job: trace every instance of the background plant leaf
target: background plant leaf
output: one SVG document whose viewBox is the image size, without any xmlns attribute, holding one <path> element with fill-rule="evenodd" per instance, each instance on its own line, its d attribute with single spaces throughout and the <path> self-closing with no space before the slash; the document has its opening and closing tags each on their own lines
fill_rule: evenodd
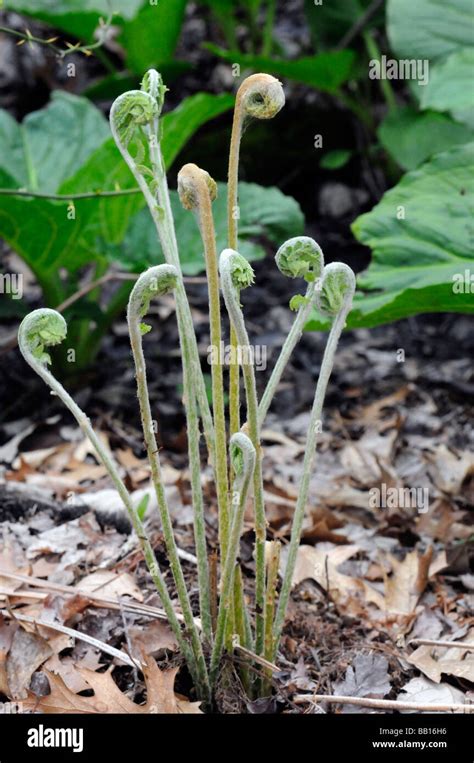
<svg viewBox="0 0 474 763">
<path fill-rule="evenodd" d="M 155 5 L 145 4 L 133 19 L 124 24 L 119 40 L 126 50 L 126 61 L 129 69 L 140 74 L 150 67 L 157 66 L 172 59 L 178 42 L 186 8 L 187 0 L 161 0 Z"/>
<path fill-rule="evenodd" d="M 262 243 L 263 239 L 276 247 L 283 239 L 304 233 L 304 217 L 297 202 L 274 187 L 266 188 L 250 183 L 239 183 L 240 220 L 239 225 L 239 251 L 250 260 L 263 257 L 265 253 Z M 107 248 L 109 258 L 134 271 L 139 272 L 163 260 L 154 225 L 147 209 L 142 209 L 133 217 L 123 243 L 119 246 Z M 171 200 L 183 272 L 188 275 L 196 275 L 205 269 L 201 238 L 194 215 L 182 208 L 177 192 L 171 191 Z M 226 185 L 218 183 L 218 197 L 213 205 L 218 251 L 225 248 L 227 234 Z"/>
<path fill-rule="evenodd" d="M 371 0 L 333 0 L 316 5 L 314 0 L 305 0 L 305 10 L 306 16 L 313 40 L 317 49 L 335 46 L 354 25 L 371 3 Z M 368 28 L 379 23 L 384 14 L 378 13 L 369 23 Z"/>
<path fill-rule="evenodd" d="M 357 239 L 372 249 L 372 263 L 358 279 L 358 285 L 366 294 L 357 294 L 348 322 L 349 327 L 372 326 L 423 312 L 474 312 L 474 261 L 473 257 L 474 229 L 472 222 L 474 207 L 474 142 L 440 154 L 416 170 L 405 175 L 395 188 L 388 191 L 372 211 L 359 217 L 352 226 Z M 458 294 L 454 288 L 454 279 L 466 275 L 464 292 Z M 307 328 L 319 328 L 328 324 L 314 316 Z M 405 219 L 397 219 L 399 208 L 405 208 Z"/>
<path fill-rule="evenodd" d="M 241 67 L 272 74 L 277 77 L 289 78 L 326 92 L 336 92 L 341 85 L 348 80 L 351 75 L 355 56 L 354 52 L 350 50 L 342 50 L 322 53 L 316 56 L 304 57 L 294 60 L 277 59 L 258 55 L 244 54 L 234 51 L 226 51 L 212 44 L 207 44 L 206 47 L 221 58 L 233 64 L 238 63 Z"/>
<path fill-rule="evenodd" d="M 61 182 L 77 171 L 93 152 L 110 134 L 108 123 L 100 111 L 86 99 L 61 91 L 54 91 L 50 102 L 45 108 L 28 115 L 20 125 L 5 111 L 0 111 L 0 138 L 2 149 L 0 160 L 0 168 L 10 176 L 13 182 L 9 187 L 22 187 L 43 192 L 55 192 Z"/>
<path fill-rule="evenodd" d="M 117 23 L 121 19 L 132 18 L 143 4 L 143 0 L 41 0 L 6 0 L 4 7 L 22 14 L 42 20 L 79 38 L 87 40 L 91 39 L 101 17 L 105 19 L 112 10 L 119 15 L 114 17 L 113 24 Z"/>
<path fill-rule="evenodd" d="M 429 108 L 443 112 L 450 112 L 455 119 L 474 128 L 474 50 L 470 48 L 462 48 L 450 54 L 445 60 L 432 66 L 428 84 L 422 88 L 420 104 L 421 108 Z"/>
<path fill-rule="evenodd" d="M 390 112 L 378 128 L 378 136 L 383 146 L 401 167 L 407 170 L 414 169 L 431 156 L 449 149 L 457 145 L 461 145 L 474 139 L 474 131 L 467 127 L 454 121 L 450 116 L 432 111 L 420 112 L 412 107 L 406 107 Z"/>
<path fill-rule="evenodd" d="M 472 44 L 472 0 L 416 0 L 387 0 L 387 30 L 392 49 L 401 58 L 410 58 L 435 60 Z"/>
</svg>

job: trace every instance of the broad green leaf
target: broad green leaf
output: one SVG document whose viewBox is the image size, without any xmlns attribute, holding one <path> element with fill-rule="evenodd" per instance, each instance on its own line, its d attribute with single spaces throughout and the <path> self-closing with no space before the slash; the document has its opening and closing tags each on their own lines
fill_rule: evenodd
<svg viewBox="0 0 474 763">
<path fill-rule="evenodd" d="M 132 18 L 143 4 L 143 0 L 5 0 L 4 7 L 22 14 L 42 20 L 77 37 L 88 41 L 92 39 L 94 31 L 99 23 L 100 18 L 106 18 L 112 10 L 118 14 L 113 20 L 115 25 L 121 18 L 126 19 Z"/>
<path fill-rule="evenodd" d="M 283 239 L 302 234 L 304 230 L 304 217 L 298 204 L 293 198 L 286 196 L 275 187 L 265 188 L 251 183 L 240 183 L 239 188 L 240 217 L 239 228 L 239 250 L 250 260 L 264 257 L 265 250 L 253 240 L 265 239 L 276 247 Z M 163 260 L 153 223 L 147 209 L 142 209 L 132 220 L 121 247 L 109 247 L 108 251 L 109 257 L 123 266 L 135 271 L 140 271 Z M 183 273 L 193 275 L 202 272 L 205 266 L 201 239 L 194 215 L 182 207 L 177 194 L 174 190 L 170 193 Z M 226 200 L 226 185 L 218 183 L 218 197 L 213 205 L 218 251 L 226 247 L 227 225 Z"/>
<path fill-rule="evenodd" d="M 198 128 L 211 119 L 230 109 L 235 101 L 232 95 L 197 94 L 186 99 L 173 111 L 165 115 L 162 120 L 163 133 L 162 148 L 166 167 L 169 168 L 181 150 Z M 75 175 L 67 180 L 59 190 L 63 194 L 93 191 L 136 188 L 136 182 L 120 154 L 112 138 L 108 138 Z M 130 219 L 145 203 L 141 194 L 127 196 L 102 198 L 91 201 L 78 202 L 78 204 L 97 204 L 98 213 L 97 226 L 97 233 L 110 243 L 118 243 L 123 239 Z"/>
<path fill-rule="evenodd" d="M 431 111 L 419 112 L 411 107 L 405 107 L 389 113 L 378 129 L 378 136 L 382 144 L 400 166 L 407 170 L 414 169 L 431 156 L 449 149 L 457 145 L 461 145 L 473 139 L 473 131 L 467 127 L 454 121 L 447 115 Z"/>
<path fill-rule="evenodd" d="M 199 93 L 185 99 L 178 107 L 164 116 L 163 121 L 163 130 L 162 149 L 166 166 L 170 167 L 183 147 L 200 127 L 212 119 L 233 108 L 235 100 L 234 96 L 229 94 L 214 95 L 206 93 Z"/>
<path fill-rule="evenodd" d="M 320 161 L 320 167 L 324 169 L 335 170 L 341 168 L 347 164 L 353 154 L 353 150 L 341 149 L 335 149 L 324 154 Z"/>
<path fill-rule="evenodd" d="M 410 58 L 435 60 L 454 52 L 460 48 L 472 45 L 473 25 L 472 18 L 473 8 L 471 0 L 405 0 L 388 0 L 387 11 L 388 33 L 392 49 L 399 58 Z"/>
<path fill-rule="evenodd" d="M 55 91 L 47 107 L 28 115 L 21 124 L 17 123 L 5 112 L 0 112 L 0 139 L 1 143 L 0 168 L 12 178 L 14 185 L 41 192 L 55 192 L 61 182 L 78 170 L 98 146 L 102 144 L 109 133 L 109 127 L 101 112 L 86 99 L 60 91 Z"/>
<path fill-rule="evenodd" d="M 444 60 L 437 63 L 431 67 L 429 80 L 428 84 L 421 89 L 420 107 L 426 109 L 431 109 L 443 112 L 448 111 L 458 121 L 474 127 L 474 50 L 470 48 L 463 48 L 451 54 Z"/>
<path fill-rule="evenodd" d="M 350 316 L 349 325 L 365 325 L 369 326 L 426 311 L 474 312 L 474 301 L 469 282 L 462 293 L 454 288 L 455 281 L 467 272 L 474 273 L 472 216 L 474 211 L 474 142 L 437 155 L 418 169 L 405 175 L 396 187 L 386 193 L 379 204 L 370 212 L 359 217 L 352 226 L 358 240 L 372 249 L 373 259 L 368 269 L 358 280 L 359 287 L 369 294 L 357 300 L 355 313 Z M 404 209 L 405 219 L 398 219 Z"/>
<path fill-rule="evenodd" d="M 136 188 L 136 183 L 109 134 L 107 122 L 96 108 L 82 98 L 56 93 L 51 107 L 30 116 L 33 126 L 30 133 L 29 121 L 20 126 L 6 114 L 0 112 L 0 137 L 2 149 L 0 169 L 0 181 L 8 187 L 27 186 L 29 161 L 34 157 L 33 169 L 41 189 L 65 194 L 131 188 Z M 103 260 L 105 246 L 104 240 L 117 245 L 124 237 L 131 218 L 145 204 L 141 193 L 127 196 L 77 200 L 74 206 L 75 219 L 69 219 L 72 215 L 67 203 L 5 196 L 0 197 L 0 234 L 32 269 L 44 290 L 49 305 L 56 305 L 71 288 L 71 283 L 60 284 L 59 271 L 64 268 L 70 273 L 85 265 Z M 233 102 L 233 97 L 199 94 L 188 99 L 176 110 L 163 117 L 163 150 L 168 166 L 191 136 L 204 122 L 230 108 Z M 76 110 L 79 123 L 75 129 L 66 118 L 71 108 Z M 68 107 L 58 114 L 52 107 L 55 102 Z M 149 251 L 156 252 L 155 232 Z M 55 188 L 72 169 L 74 174 Z M 144 210 L 143 218 L 150 222 L 148 211 Z M 81 124 L 84 132 L 82 139 L 79 130 Z M 58 119 L 62 112 L 65 122 Z M 92 152 L 99 142 L 101 146 Z M 48 143 L 52 134 L 54 141 Z"/>
<path fill-rule="evenodd" d="M 187 0 L 161 0 L 155 5 L 145 4 L 135 18 L 124 25 L 120 40 L 127 53 L 126 59 L 128 68 L 133 71 L 141 74 L 147 69 L 172 59 L 178 42 L 186 8 Z"/>
<path fill-rule="evenodd" d="M 93 261 L 100 259 L 100 254 L 94 250 L 93 242 L 87 235 L 91 221 L 95 214 L 94 206 L 98 203 L 94 200 L 75 207 L 75 219 L 72 219 L 71 208 L 64 202 L 54 202 L 41 199 L 30 199 L 11 197 L 2 197 L 0 207 L 0 237 L 6 240 L 13 250 L 19 254 L 33 271 L 46 294 L 57 304 L 60 300 L 63 289 L 60 280 L 60 272 L 63 268 L 70 272 Z"/>
<path fill-rule="evenodd" d="M 354 51 L 346 50 L 329 52 L 310 57 L 304 57 L 294 60 L 275 59 L 257 55 L 243 54 L 233 51 L 226 51 L 214 45 L 206 44 L 207 48 L 223 59 L 233 64 L 237 63 L 246 68 L 271 74 L 280 77 L 289 78 L 327 92 L 335 92 L 345 82 L 350 78 L 355 57 Z"/>
</svg>

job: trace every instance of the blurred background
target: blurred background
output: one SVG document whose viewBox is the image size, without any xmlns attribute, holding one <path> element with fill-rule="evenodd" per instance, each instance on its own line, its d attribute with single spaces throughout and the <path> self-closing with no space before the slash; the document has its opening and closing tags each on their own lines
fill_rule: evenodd
<svg viewBox="0 0 474 763">
<path fill-rule="evenodd" d="M 452 0 L 440 14 L 434 1 L 317 0 L 217 0 L 189 1 L 61 0 L 7 0 L 0 11 L 0 229 L 3 275 L 1 301 L 4 417 L 14 419 L 23 405 L 23 369 L 14 346 L 17 321 L 33 306 L 60 307 L 69 321 L 71 343 L 77 351 L 73 365 L 58 356 L 59 369 L 75 384 L 111 385 L 109 359 L 129 364 L 123 313 L 134 276 L 162 258 L 151 220 L 140 196 L 128 193 L 136 186 L 111 139 L 107 119 L 113 98 L 139 85 L 146 68 L 158 67 L 168 88 L 163 119 L 163 148 L 172 189 L 180 167 L 191 160 L 207 170 L 221 186 L 214 209 L 219 247 L 225 246 L 225 187 L 234 93 L 245 75 L 263 70 L 283 80 L 287 103 L 276 119 L 248 124 L 242 142 L 240 247 L 257 269 L 257 286 L 244 295 L 251 329 L 272 352 L 280 346 L 293 318 L 286 305 L 298 286 L 281 277 L 271 258 L 284 239 L 306 232 L 320 242 L 327 261 L 343 259 L 359 274 L 359 291 L 347 327 L 371 328 L 370 336 L 406 349 L 420 345 L 432 357 L 464 356 L 473 348 L 469 319 L 453 315 L 472 312 L 472 192 L 468 169 L 472 164 L 473 107 L 469 76 L 472 72 L 472 17 L 468 0 Z M 203 355 L 208 342 L 202 248 L 193 218 L 182 210 L 174 193 L 173 205 L 184 273 L 196 313 L 196 324 Z M 162 395 L 173 419 L 180 397 L 178 354 L 172 315 L 165 319 L 161 359 Z M 315 313 L 294 360 L 294 373 L 308 380 L 308 392 L 301 391 L 295 413 L 311 399 L 316 352 L 327 324 Z M 21 274 L 23 299 L 15 291 L 15 274 Z"/>
</svg>

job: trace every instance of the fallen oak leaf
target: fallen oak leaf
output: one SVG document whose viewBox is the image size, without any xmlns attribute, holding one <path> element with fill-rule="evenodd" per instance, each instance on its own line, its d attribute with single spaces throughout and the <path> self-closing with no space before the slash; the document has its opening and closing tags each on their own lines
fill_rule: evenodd
<svg viewBox="0 0 474 763">
<path fill-rule="evenodd" d="M 400 561 L 392 555 L 387 555 L 394 573 L 390 577 L 384 572 L 385 583 L 384 587 L 385 609 L 389 614 L 410 615 L 414 611 L 419 599 L 425 588 L 428 581 L 430 564 L 434 550 L 430 546 L 425 553 L 420 555 L 417 550 L 407 553 L 404 559 Z"/>
<path fill-rule="evenodd" d="M 174 692 L 174 681 L 179 668 L 161 671 L 153 659 L 147 658 L 143 670 L 147 692 L 147 702 L 143 705 L 136 704 L 119 689 L 111 674 L 112 668 L 103 673 L 99 673 L 83 668 L 76 668 L 80 675 L 94 693 L 94 697 L 83 697 L 72 692 L 61 677 L 45 670 L 51 688 L 50 694 L 39 699 L 31 694 L 24 704 L 25 708 L 49 714 L 54 713 L 72 714 L 77 713 L 157 714 L 201 713 L 199 702 L 193 703 L 178 697 Z"/>
<path fill-rule="evenodd" d="M 469 681 L 474 683 L 474 654 L 469 648 L 474 642 L 474 628 L 470 632 L 462 641 L 467 644 L 465 650 L 459 647 L 450 648 L 426 645 L 419 646 L 407 659 L 412 664 L 416 667 L 430 679 L 436 683 L 440 683 L 442 675 L 452 675 Z"/>
<path fill-rule="evenodd" d="M 375 603 L 379 608 L 384 609 L 383 596 L 363 580 L 340 573 L 337 568 L 360 550 L 356 545 L 339 546 L 327 550 L 302 544 L 298 549 L 297 558 L 292 584 L 294 586 L 309 578 L 315 581 L 336 599 L 349 598 L 358 593 L 368 602 Z"/>
<path fill-rule="evenodd" d="M 10 697 L 15 700 L 21 700 L 27 697 L 31 676 L 52 654 L 53 650 L 46 640 L 37 634 L 28 632 L 20 626 L 15 632 L 6 660 L 6 673 Z"/>
</svg>

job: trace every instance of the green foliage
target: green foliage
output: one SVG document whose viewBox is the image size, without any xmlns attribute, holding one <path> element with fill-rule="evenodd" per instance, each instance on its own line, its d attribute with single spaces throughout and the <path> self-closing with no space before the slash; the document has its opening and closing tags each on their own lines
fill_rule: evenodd
<svg viewBox="0 0 474 763">
<path fill-rule="evenodd" d="M 125 48 L 127 66 L 131 71 L 139 73 L 152 66 L 157 67 L 173 58 L 180 34 L 186 8 L 187 0 L 160 0 L 157 5 L 145 4 L 134 18 L 125 24 L 119 39 Z"/>
<path fill-rule="evenodd" d="M 22 14 L 42 20 L 79 38 L 92 39 L 93 33 L 99 22 L 100 18 L 106 18 L 112 10 L 119 15 L 114 17 L 114 23 L 118 23 L 122 19 L 129 19 L 133 17 L 143 3 L 143 0 L 42 0 L 5 0 L 4 7 Z"/>
<path fill-rule="evenodd" d="M 470 48 L 461 48 L 433 67 L 428 84 L 424 87 L 421 95 L 420 104 L 421 108 L 429 108 L 443 112 L 447 111 L 457 120 L 474 128 L 474 50 Z"/>
<path fill-rule="evenodd" d="M 387 192 L 377 206 L 370 212 L 358 218 L 353 225 L 354 234 L 364 244 L 371 247 L 373 254 L 371 266 L 358 278 L 358 286 L 366 293 L 357 295 L 348 322 L 349 327 L 369 327 L 423 312 L 474 312 L 471 277 L 474 273 L 474 260 L 472 252 L 472 217 L 474 210 L 474 142 L 440 154 L 416 170 L 405 175 L 396 187 Z M 320 328 L 324 323 L 316 317 L 307 328 Z"/>
<path fill-rule="evenodd" d="M 353 154 L 352 150 L 342 149 L 338 149 L 327 152 L 320 160 L 320 167 L 323 169 L 335 170 L 341 168 L 347 164 Z"/>
<path fill-rule="evenodd" d="M 304 57 L 294 60 L 277 59 L 258 55 L 244 54 L 233 51 L 226 51 L 214 45 L 207 44 L 207 48 L 224 60 L 233 64 L 238 63 L 243 67 L 256 71 L 261 71 L 275 76 L 288 78 L 326 92 L 334 93 L 350 78 L 355 57 L 353 52 L 349 50 L 334 51 L 320 54 L 316 56 Z"/>
<path fill-rule="evenodd" d="M 426 58 L 433 61 L 472 44 L 472 0 L 451 0 L 447 3 L 442 0 L 387 0 L 387 29 L 392 49 L 401 58 Z"/>
<path fill-rule="evenodd" d="M 52 94 L 51 102 L 45 109 L 29 114 L 20 125 L 5 111 L 0 111 L 0 139 L 2 147 L 0 167 L 11 179 L 8 187 L 23 187 L 29 190 L 40 190 L 44 192 L 54 192 L 64 180 L 76 172 L 109 135 L 109 129 L 106 119 L 87 99 L 75 96 L 62 91 L 57 91 Z"/>
<path fill-rule="evenodd" d="M 296 236 L 304 230 L 304 217 L 298 204 L 294 199 L 281 193 L 278 188 L 264 188 L 255 184 L 241 183 L 239 187 L 240 216 L 239 235 L 240 252 L 249 260 L 261 259 L 266 253 L 262 245 L 263 239 L 274 245 L 284 237 Z M 163 255 L 156 239 L 156 231 L 147 210 L 143 209 L 132 218 L 127 232 L 121 245 L 107 248 L 108 257 L 135 272 L 140 272 L 152 264 L 163 261 Z M 204 258 L 200 234 L 193 217 L 182 207 L 177 192 L 171 192 L 171 202 L 177 237 L 180 245 L 180 259 L 183 272 L 187 275 L 196 275 L 204 270 Z M 225 184 L 217 183 L 218 195 L 213 207 L 218 250 L 222 250 L 226 245 L 227 229 Z"/>
<path fill-rule="evenodd" d="M 398 109 L 389 113 L 378 129 L 378 136 L 383 146 L 403 169 L 409 170 L 414 169 L 431 156 L 472 140 L 473 133 L 467 126 L 457 123 L 447 115 L 431 111 L 420 112 L 411 106 Z"/>
<path fill-rule="evenodd" d="M 352 28 L 370 4 L 372 0 L 333 0 L 316 5 L 314 0 L 305 0 L 305 8 L 306 16 L 311 32 L 314 43 L 317 49 L 331 47 L 337 45 L 348 31 Z M 377 23 L 380 18 L 380 13 L 371 21 L 370 25 Z"/>
</svg>

